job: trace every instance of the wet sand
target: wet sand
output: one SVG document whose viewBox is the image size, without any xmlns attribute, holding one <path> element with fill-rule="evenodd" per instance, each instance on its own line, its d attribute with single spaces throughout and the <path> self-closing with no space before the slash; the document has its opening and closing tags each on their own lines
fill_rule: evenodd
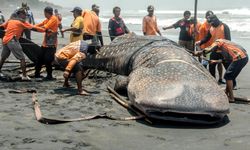
<svg viewBox="0 0 250 150">
<path fill-rule="evenodd" d="M 107 91 L 107 85 L 113 83 L 115 76 L 107 78 L 106 73 L 100 73 L 96 78 L 83 80 L 83 84 L 87 90 L 91 92 L 92 96 L 81 96 L 75 95 L 76 91 L 76 85 L 74 80 L 71 81 L 73 88 L 68 89 L 62 88 L 63 81 L 62 72 L 54 71 L 57 81 L 35 82 L 0 82 L 0 150 L 21 149 L 26 150 L 28 149 L 41 150 L 47 149 L 52 150 L 56 149 L 69 150 L 89 149 L 94 150 L 116 150 L 129 149 L 133 150 L 140 149 L 148 150 L 157 149 L 162 149 L 209 150 L 221 149 L 242 150 L 247 150 L 250 146 L 249 139 L 250 141 L 250 105 L 242 104 L 230 104 L 230 113 L 227 120 L 218 125 L 208 126 L 202 126 L 186 125 L 182 123 L 176 124 L 167 122 L 163 123 L 158 123 L 151 125 L 144 121 L 118 121 L 102 119 L 53 125 L 47 125 L 39 123 L 35 119 L 32 103 L 32 94 L 28 93 L 18 94 L 10 94 L 9 91 L 15 89 L 37 89 L 37 97 L 39 101 L 43 115 L 52 117 L 69 118 L 76 118 L 82 116 L 104 113 L 105 112 L 114 116 L 132 116 L 129 112 L 112 99 Z M 250 98 L 250 84 L 249 79 L 250 69 L 249 63 L 244 69 L 238 78 L 238 85 L 239 89 L 235 91 L 237 96 L 246 97 Z M 41 43 L 42 39 L 42 35 L 35 33 L 32 39 L 37 43 Z M 59 38 L 60 47 L 67 43 L 68 39 Z M 110 40 L 105 39 L 106 43 Z M 10 58 L 14 60 L 12 55 Z"/>
</svg>

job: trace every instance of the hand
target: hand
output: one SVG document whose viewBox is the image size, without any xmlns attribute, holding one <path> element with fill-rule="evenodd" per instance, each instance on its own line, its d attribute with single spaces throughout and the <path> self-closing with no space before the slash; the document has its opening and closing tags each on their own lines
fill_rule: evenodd
<svg viewBox="0 0 250 150">
<path fill-rule="evenodd" d="M 166 27 L 162 27 L 163 31 L 164 30 L 168 29 Z"/>
<path fill-rule="evenodd" d="M 64 71 L 63 76 L 64 78 L 68 78 L 70 73 L 68 72 L 70 71 Z"/>
<path fill-rule="evenodd" d="M 201 41 L 197 41 L 195 44 L 195 45 L 200 46 L 201 45 Z"/>
<path fill-rule="evenodd" d="M 221 60 L 210 60 L 209 62 L 210 64 L 214 64 L 221 63 L 223 61 Z"/>
<path fill-rule="evenodd" d="M 192 54 L 195 56 L 201 56 L 203 53 L 203 51 L 197 51 Z"/>
</svg>

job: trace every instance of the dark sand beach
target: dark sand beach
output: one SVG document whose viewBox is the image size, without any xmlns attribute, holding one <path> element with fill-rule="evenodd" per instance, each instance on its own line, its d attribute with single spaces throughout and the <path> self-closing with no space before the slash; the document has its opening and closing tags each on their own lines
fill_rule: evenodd
<svg viewBox="0 0 250 150">
<path fill-rule="evenodd" d="M 148 150 L 156 149 L 163 150 L 167 149 L 192 150 L 216 150 L 220 149 L 241 150 L 248 150 L 250 146 L 250 128 L 249 124 L 250 120 L 250 105 L 244 104 L 230 104 L 230 113 L 225 121 L 218 125 L 208 126 L 186 125 L 182 123 L 172 124 L 174 123 L 164 123 L 150 124 L 144 121 L 119 121 L 103 119 L 68 123 L 56 125 L 47 125 L 37 122 L 34 113 L 32 102 L 32 93 L 17 94 L 9 93 L 10 90 L 17 89 L 36 89 L 39 102 L 44 116 L 63 118 L 76 118 L 78 117 L 106 113 L 115 116 L 132 116 L 129 112 L 112 99 L 107 91 L 107 85 L 112 83 L 116 76 L 111 77 L 107 77 L 105 72 L 98 74 L 96 78 L 91 79 L 87 78 L 83 82 L 85 89 L 92 93 L 91 96 L 83 96 L 75 95 L 76 91 L 76 85 L 74 80 L 71 81 L 73 88 L 68 89 L 62 88 L 63 80 L 62 71 L 54 71 L 57 81 L 31 82 L 0 82 L 0 150 L 13 150 L 11 149 L 25 150 L 31 149 L 38 150 L 77 150 L 81 149 L 102 150 L 124 150 L 122 149 L 133 150 L 141 149 Z M 250 98 L 250 84 L 249 79 L 250 67 L 249 62 L 238 78 L 238 85 L 239 89 L 235 91 L 237 96 Z M 32 33 L 34 42 L 41 43 L 42 39 L 42 34 L 36 33 Z M 68 43 L 68 39 L 59 38 L 60 47 Z M 8 59 L 14 60 L 13 55 Z M 106 43 L 110 40 L 105 39 Z M 65 37 L 69 37 L 67 33 Z"/>
</svg>

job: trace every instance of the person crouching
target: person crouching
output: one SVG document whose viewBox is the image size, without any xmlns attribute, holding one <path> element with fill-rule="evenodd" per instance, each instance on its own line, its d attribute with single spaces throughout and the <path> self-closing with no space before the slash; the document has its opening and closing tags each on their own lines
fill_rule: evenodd
<svg viewBox="0 0 250 150">
<path fill-rule="evenodd" d="M 63 75 L 63 76 L 65 79 L 63 87 L 69 87 L 69 83 L 68 80 L 70 76 L 71 73 L 74 72 L 76 77 L 77 86 L 79 95 L 89 95 L 89 93 L 84 90 L 83 90 L 82 86 L 83 72 L 84 71 L 82 68 L 81 61 L 85 59 L 87 55 L 88 48 L 92 47 L 88 45 L 88 43 L 82 40 L 77 40 L 79 41 L 73 42 L 57 51 L 55 55 L 55 61 L 60 65 L 65 68 Z"/>
</svg>

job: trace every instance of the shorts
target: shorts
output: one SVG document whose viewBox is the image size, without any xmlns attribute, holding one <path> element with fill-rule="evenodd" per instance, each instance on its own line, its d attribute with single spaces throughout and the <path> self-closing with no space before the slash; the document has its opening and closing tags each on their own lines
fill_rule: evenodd
<svg viewBox="0 0 250 150">
<path fill-rule="evenodd" d="M 237 76 L 238 76 L 242 69 L 247 63 L 248 61 L 248 57 L 245 57 L 245 58 L 232 62 L 227 69 L 224 77 L 226 81 L 227 80 L 235 80 Z"/>
<path fill-rule="evenodd" d="M 15 57 L 20 60 L 25 59 L 25 57 L 21 46 L 19 42 L 13 39 L 10 41 L 5 45 L 3 45 L 3 48 L 1 56 L 3 59 L 7 59 L 9 56 L 11 51 Z"/>
<path fill-rule="evenodd" d="M 84 70 L 82 68 L 82 64 L 83 63 L 79 62 L 78 63 L 77 62 L 71 71 L 72 72 L 76 73 L 76 72 Z M 69 61 L 65 59 L 61 60 L 56 58 L 57 59 L 55 59 L 58 64 L 64 68 L 66 68 L 67 64 L 68 66 Z"/>
</svg>

